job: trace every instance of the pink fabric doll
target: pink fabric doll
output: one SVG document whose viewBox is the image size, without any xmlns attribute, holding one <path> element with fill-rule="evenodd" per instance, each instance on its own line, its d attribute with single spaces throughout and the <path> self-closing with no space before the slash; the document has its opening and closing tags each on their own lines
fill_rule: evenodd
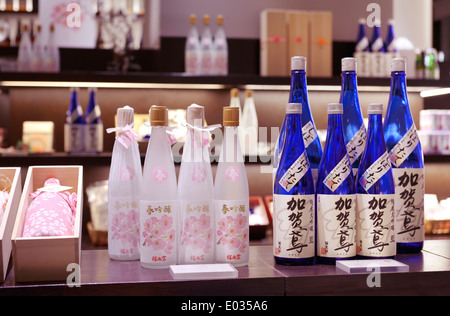
<svg viewBox="0 0 450 316">
<path fill-rule="evenodd" d="M 26 216 L 23 233 L 23 237 L 27 238 L 32 237 L 43 237 L 66 236 L 70 236 L 74 235 L 74 229 L 77 198 L 77 193 L 59 192 L 46 192 L 45 189 L 51 191 L 51 187 L 60 186 L 60 180 L 53 178 L 46 180 L 43 191 L 39 190 L 29 195 L 34 198 L 29 207 Z"/>
</svg>

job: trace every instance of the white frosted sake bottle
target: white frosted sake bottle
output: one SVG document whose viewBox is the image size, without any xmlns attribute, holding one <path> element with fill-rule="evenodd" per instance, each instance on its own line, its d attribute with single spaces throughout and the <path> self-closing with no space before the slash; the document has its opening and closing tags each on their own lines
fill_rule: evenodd
<svg viewBox="0 0 450 316">
<path fill-rule="evenodd" d="M 126 106 L 117 110 L 117 121 L 118 131 L 113 150 L 108 185 L 108 247 L 110 259 L 123 261 L 132 260 L 139 260 L 140 255 L 139 250 L 139 192 L 141 187 L 142 175 L 142 170 L 139 150 L 135 134 L 132 127 L 134 122 L 134 110 L 130 107 Z"/>
<path fill-rule="evenodd" d="M 177 181 L 173 156 L 166 130 L 168 124 L 167 117 L 167 107 L 153 106 L 150 111 L 151 132 L 151 136 L 145 160 L 141 192 L 140 211 L 140 228 L 141 266 L 150 269 L 162 269 L 169 268 L 169 266 L 177 264 L 177 236 L 178 214 L 177 191 Z"/>
<path fill-rule="evenodd" d="M 204 107 L 195 104 L 188 107 L 187 114 L 188 131 L 184 148 L 180 170 L 179 177 L 178 189 L 180 209 L 180 232 L 179 237 L 178 260 L 178 264 L 210 264 L 214 262 L 214 188 L 209 151 L 208 147 L 209 143 L 209 132 L 202 131 L 204 124 Z"/>
<path fill-rule="evenodd" d="M 224 117 L 223 121 L 224 131 L 224 136 L 221 154 L 216 174 L 214 195 L 215 197 L 215 210 L 216 224 L 215 243 L 216 263 L 229 263 L 237 267 L 247 265 L 249 260 L 249 189 L 247 176 L 243 156 L 240 148 L 239 135 L 239 108 L 228 107 L 224 109 Z"/>
</svg>

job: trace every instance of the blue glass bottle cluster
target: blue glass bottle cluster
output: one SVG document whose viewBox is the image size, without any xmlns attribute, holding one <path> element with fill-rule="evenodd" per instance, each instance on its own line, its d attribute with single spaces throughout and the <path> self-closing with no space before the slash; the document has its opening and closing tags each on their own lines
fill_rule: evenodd
<svg viewBox="0 0 450 316">
<path fill-rule="evenodd" d="M 346 58 L 342 59 L 342 85 L 340 102 L 328 104 L 328 118 L 327 137 L 323 150 L 319 138 L 310 139 L 311 135 L 317 134 L 308 101 L 306 77 L 306 58 L 294 57 L 292 61 L 291 91 L 285 117 L 276 148 L 274 170 L 274 212 L 273 216 L 274 234 L 273 250 L 276 264 L 288 265 L 333 264 L 338 260 L 376 258 L 394 258 L 397 253 L 419 253 L 423 246 L 423 205 L 424 191 L 423 154 L 408 104 L 404 59 L 398 58 L 392 60 L 391 91 L 385 119 L 383 124 L 383 104 L 368 104 L 368 129 L 364 124 L 358 93 L 356 58 Z"/>
</svg>

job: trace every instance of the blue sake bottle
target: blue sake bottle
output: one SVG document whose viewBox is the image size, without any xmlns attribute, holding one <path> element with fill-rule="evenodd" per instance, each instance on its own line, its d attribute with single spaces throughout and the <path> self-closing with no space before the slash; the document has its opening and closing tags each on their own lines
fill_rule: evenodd
<svg viewBox="0 0 450 316">
<path fill-rule="evenodd" d="M 368 104 L 368 111 L 369 118 L 368 129 L 368 138 L 367 142 L 358 172 L 356 184 L 357 198 L 357 257 L 377 259 L 384 258 L 393 258 L 396 253 L 396 248 L 394 224 L 394 199 L 395 195 L 394 180 L 390 161 L 386 147 L 383 132 L 383 104 Z"/>
<path fill-rule="evenodd" d="M 93 153 L 101 153 L 103 150 L 103 124 L 101 116 L 101 110 L 99 105 L 97 102 L 96 94 L 97 90 L 94 88 L 89 88 L 89 101 L 85 116 L 85 122 L 86 126 L 85 131 L 85 151 Z"/>
<path fill-rule="evenodd" d="M 388 29 L 386 38 L 384 42 L 385 50 L 387 52 L 396 52 L 395 41 L 394 22 L 393 20 L 389 20 L 388 25 Z"/>
<path fill-rule="evenodd" d="M 371 64 L 370 71 L 370 75 L 373 77 L 385 77 L 386 72 L 385 57 L 385 49 L 383 40 L 381 36 L 381 31 L 380 22 L 381 21 L 377 20 L 373 29 L 373 34 L 372 39 L 370 43 L 370 66 Z"/>
<path fill-rule="evenodd" d="M 317 172 L 322 155 L 323 152 L 321 144 L 312 115 L 308 97 L 307 84 L 307 61 L 305 57 L 301 56 L 292 57 L 291 64 L 291 82 L 289 103 L 302 103 L 302 113 L 301 117 L 302 123 L 302 130 L 304 142 L 314 181 L 317 179 Z"/>
<path fill-rule="evenodd" d="M 72 88 L 71 93 L 70 102 L 68 110 L 66 114 L 66 119 L 64 133 L 64 142 L 65 152 L 72 153 L 79 153 L 84 151 L 84 143 L 85 121 L 83 115 L 83 111 L 80 104 L 78 100 L 78 88 Z"/>
<path fill-rule="evenodd" d="M 306 72 L 306 68 L 307 62 L 306 57 L 300 56 L 296 56 L 291 59 L 291 80 L 289 100 L 290 103 L 302 103 L 302 120 L 303 128 L 302 128 L 305 146 L 307 147 L 307 153 L 311 166 L 314 180 L 317 178 L 317 170 L 322 154 L 322 148 L 311 113 L 308 98 Z M 284 120 L 274 149 L 273 166 L 273 179 L 275 180 L 277 169 L 280 161 L 283 145 L 285 140 L 287 125 L 287 115 Z M 305 125 L 304 122 L 308 122 Z"/>
<path fill-rule="evenodd" d="M 425 192 L 424 159 L 420 142 L 410 109 L 407 92 L 406 75 L 405 70 L 407 65 L 404 58 L 394 58 L 391 67 L 391 89 L 387 111 L 384 123 L 384 137 L 392 165 L 395 185 L 395 224 L 397 248 L 397 253 L 417 253 L 422 250 L 424 239 L 424 196 Z"/>
<path fill-rule="evenodd" d="M 302 104 L 296 103 L 291 103 L 287 105 L 286 118 L 286 135 L 282 150 L 280 162 L 275 179 L 273 201 L 273 246 L 275 263 L 285 265 L 311 265 L 315 263 L 315 235 L 314 231 L 315 219 L 315 199 L 314 184 L 307 154 L 305 149 L 302 131 Z"/>
<path fill-rule="evenodd" d="M 336 260 L 353 259 L 356 255 L 356 205 L 355 180 L 344 140 L 343 122 L 342 121 L 343 105 L 338 103 L 333 103 L 328 105 L 328 123 L 326 143 L 324 149 L 324 153 L 319 166 L 316 188 L 317 201 L 316 220 L 316 249 L 317 263 L 328 264 L 335 264 Z"/>
<path fill-rule="evenodd" d="M 355 47 L 354 57 L 358 60 L 359 74 L 362 77 L 370 77 L 370 65 L 369 61 L 370 49 L 370 43 L 368 38 L 366 34 L 366 28 L 367 20 L 363 18 L 359 20 L 358 34 Z"/>
<path fill-rule="evenodd" d="M 354 176 L 356 175 L 366 143 L 366 131 L 360 105 L 359 99 L 357 77 L 357 62 L 356 58 L 342 58 L 342 81 L 340 103 L 343 104 L 343 113 L 342 117 L 343 121 L 344 139 L 352 167 Z"/>
</svg>

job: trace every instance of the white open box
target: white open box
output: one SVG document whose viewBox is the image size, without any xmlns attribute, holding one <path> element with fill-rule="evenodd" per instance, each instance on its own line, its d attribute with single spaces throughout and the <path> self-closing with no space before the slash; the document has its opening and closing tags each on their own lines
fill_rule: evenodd
<svg viewBox="0 0 450 316">
<path fill-rule="evenodd" d="M 67 266 L 73 263 L 80 264 L 81 252 L 82 220 L 83 198 L 83 166 L 39 166 L 37 167 L 29 167 L 22 194 L 12 237 L 13 245 L 13 259 L 15 282 L 59 281 L 66 280 L 69 274 L 73 271 L 67 272 Z M 60 180 L 61 185 L 72 187 L 68 192 L 73 192 L 77 193 L 77 203 L 74 236 L 62 237 L 22 238 L 25 217 L 29 206 L 32 201 L 30 194 L 43 187 L 45 182 L 50 178 L 56 178 Z"/>
<path fill-rule="evenodd" d="M 9 262 L 11 256 L 12 244 L 11 240 L 13 231 L 14 224 L 21 196 L 21 192 L 22 188 L 21 183 L 21 168 L 0 168 L 0 174 L 2 178 L 0 182 L 0 190 L 6 190 L 9 194 L 8 201 L 6 206 L 4 215 L 0 227 L 0 281 L 5 282 Z"/>
</svg>

